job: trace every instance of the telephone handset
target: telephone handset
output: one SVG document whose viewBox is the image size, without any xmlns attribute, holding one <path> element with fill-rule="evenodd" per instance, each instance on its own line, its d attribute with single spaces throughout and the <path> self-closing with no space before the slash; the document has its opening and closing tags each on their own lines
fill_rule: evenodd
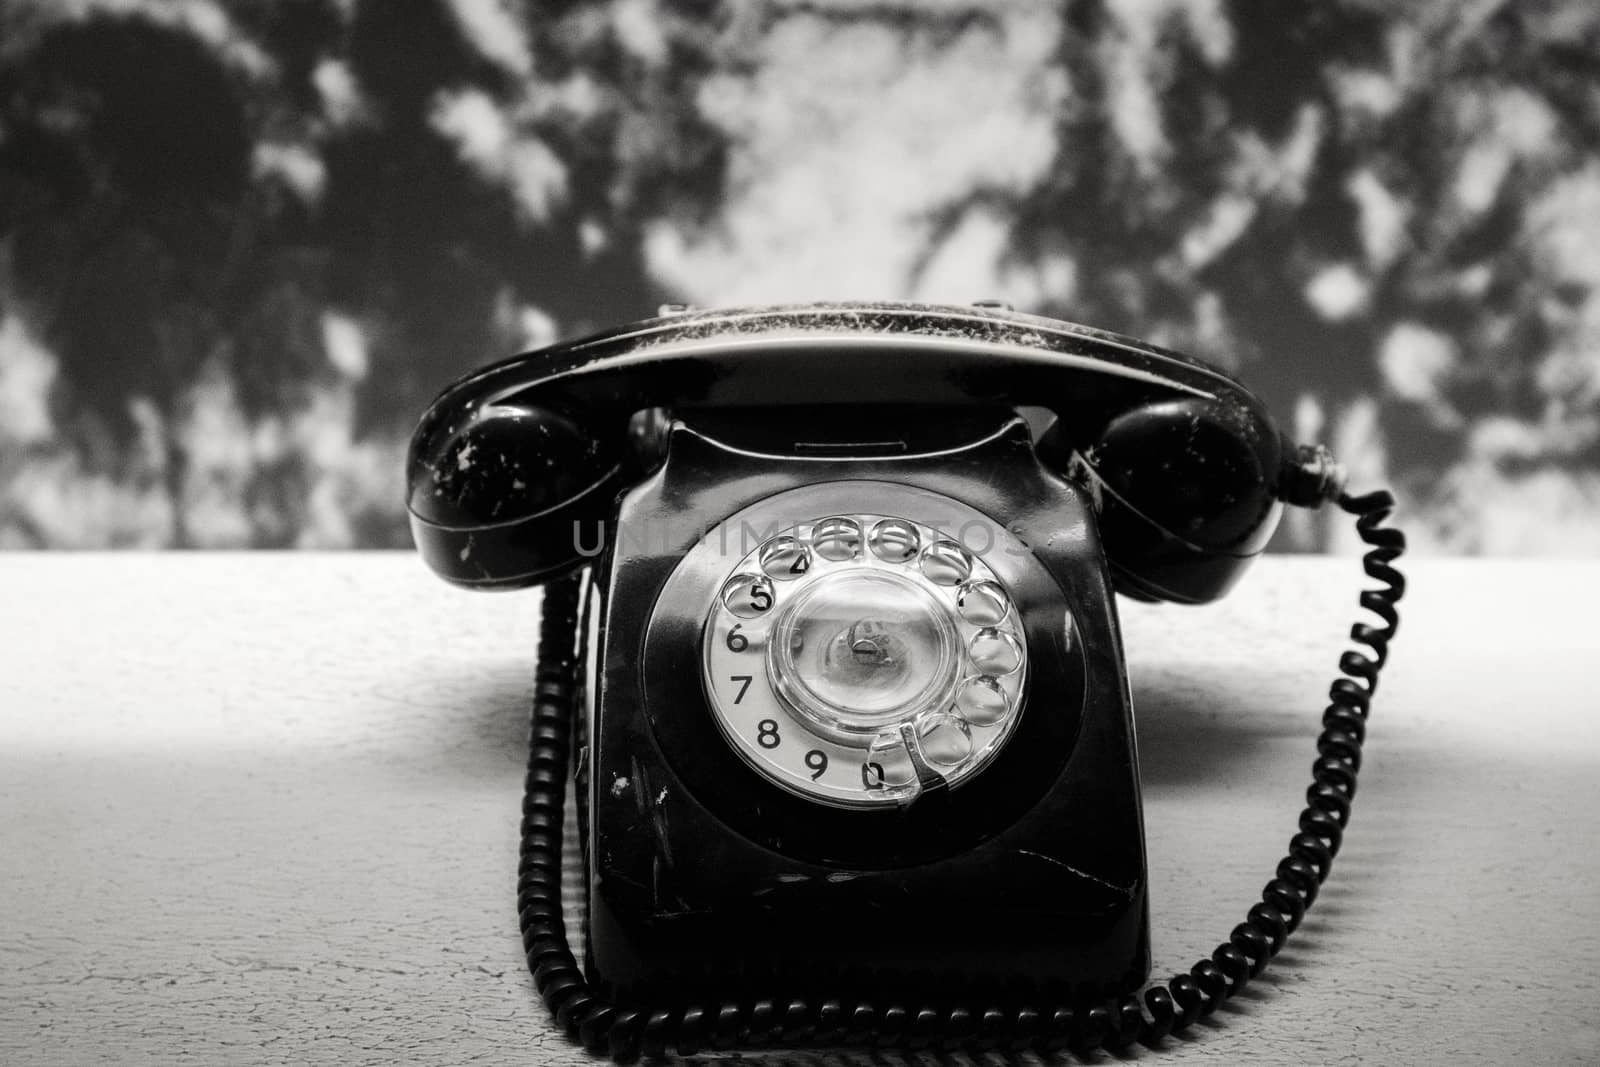
<svg viewBox="0 0 1600 1067">
<path fill-rule="evenodd" d="M 409 454 L 410 515 L 418 549 L 443 578 L 485 589 L 545 583 L 519 894 L 528 964 L 557 1021 L 591 1048 L 625 1059 L 676 1048 L 849 1044 L 1077 1048 L 1152 1042 L 1210 1012 L 1263 968 L 1317 895 L 1347 822 L 1370 698 L 1397 622 L 1402 535 L 1382 525 L 1394 502 L 1384 493 L 1351 498 L 1325 449 L 1293 447 L 1239 382 L 1197 360 L 1102 331 L 993 307 L 836 303 L 672 314 L 514 358 L 458 380 L 423 415 Z M 1377 589 L 1360 597 L 1381 625 L 1357 625 L 1332 693 L 1300 827 L 1261 900 L 1209 959 L 1140 997 L 1150 966 L 1143 828 L 1128 690 L 1112 593 L 1197 604 L 1222 595 L 1265 546 L 1286 503 L 1313 507 L 1329 499 L 1356 515 Z M 577 967 L 560 915 L 563 791 L 574 773 L 588 896 L 584 969 Z"/>
</svg>

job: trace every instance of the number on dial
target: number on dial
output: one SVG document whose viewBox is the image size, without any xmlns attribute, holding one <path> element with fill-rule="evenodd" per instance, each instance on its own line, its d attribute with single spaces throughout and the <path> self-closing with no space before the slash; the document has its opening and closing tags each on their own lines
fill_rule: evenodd
<svg viewBox="0 0 1600 1067">
<path fill-rule="evenodd" d="M 763 576 L 748 574 L 739 574 L 730 579 L 723 588 L 722 599 L 725 606 L 734 615 L 743 619 L 752 619 L 767 613 L 774 606 L 774 596 L 771 580 Z"/>
</svg>

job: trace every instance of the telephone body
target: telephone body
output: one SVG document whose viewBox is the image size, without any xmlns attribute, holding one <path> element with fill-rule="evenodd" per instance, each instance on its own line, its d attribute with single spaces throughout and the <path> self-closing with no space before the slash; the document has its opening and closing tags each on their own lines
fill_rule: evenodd
<svg viewBox="0 0 1600 1067">
<path fill-rule="evenodd" d="M 1114 334 L 998 308 L 877 303 L 763 307 L 670 314 L 494 364 L 451 385 L 421 419 L 409 456 L 410 519 L 417 546 L 436 572 L 462 586 L 497 589 L 548 583 L 546 633 L 567 674 L 541 673 L 551 712 L 536 728 L 525 833 L 524 923 L 531 966 L 558 1018 L 598 1047 L 631 1051 L 654 1019 L 682 1039 L 711 1002 L 741 1041 L 803 1009 L 803 1034 L 817 1040 L 830 1003 L 982 1004 L 1025 1015 L 1040 1004 L 1085 1005 L 1131 997 L 1150 971 L 1146 861 L 1130 700 L 1113 594 L 1192 604 L 1222 596 L 1269 540 L 1285 503 L 1314 504 L 1340 493 L 1325 452 L 1294 448 L 1240 383 L 1200 361 Z M 584 973 L 571 964 L 549 883 L 559 863 L 557 769 L 572 741 L 588 892 Z M 1195 971 L 1214 994 L 1223 979 Z"/>
</svg>

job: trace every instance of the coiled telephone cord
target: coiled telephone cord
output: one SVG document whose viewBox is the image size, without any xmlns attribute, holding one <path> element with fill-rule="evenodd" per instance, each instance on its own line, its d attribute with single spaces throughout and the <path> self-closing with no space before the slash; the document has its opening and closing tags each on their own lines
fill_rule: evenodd
<svg viewBox="0 0 1600 1067">
<path fill-rule="evenodd" d="M 1395 505 L 1389 492 L 1357 496 L 1339 495 L 1338 505 L 1355 516 L 1359 536 L 1370 547 L 1363 558 L 1365 573 L 1384 587 L 1360 593 L 1359 605 L 1383 621 L 1378 627 L 1356 622 L 1350 638 L 1368 651 L 1345 651 L 1331 688 L 1306 803 L 1286 854 L 1243 921 L 1213 953 L 1164 983 L 1101 1005 L 1048 1007 L 915 1006 L 844 999 L 739 1000 L 668 1008 L 611 1003 L 589 987 L 568 944 L 560 894 L 565 794 L 572 757 L 572 729 L 581 690 L 577 661 L 581 576 L 549 583 L 544 595 L 521 835 L 518 904 L 524 947 L 536 987 L 557 1023 L 587 1049 L 623 1061 L 673 1052 L 689 1056 L 704 1048 L 833 1046 L 1036 1051 L 1118 1049 L 1137 1042 L 1150 1046 L 1204 1018 L 1263 971 L 1312 906 L 1339 850 L 1354 796 L 1371 699 L 1399 621 L 1396 603 L 1404 593 L 1404 578 L 1393 564 L 1405 552 L 1404 534 L 1383 524 Z"/>
</svg>

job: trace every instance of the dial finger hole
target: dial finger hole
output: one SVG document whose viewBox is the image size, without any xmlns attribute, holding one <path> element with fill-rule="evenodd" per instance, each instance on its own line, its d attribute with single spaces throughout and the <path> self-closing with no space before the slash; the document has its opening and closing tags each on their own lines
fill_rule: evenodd
<svg viewBox="0 0 1600 1067">
<path fill-rule="evenodd" d="M 955 700 L 957 710 L 963 719 L 974 726 L 984 727 L 993 725 L 1003 719 L 1010 710 L 1010 699 L 995 677 L 979 676 L 966 680 L 957 692 Z"/>
<path fill-rule="evenodd" d="M 923 550 L 920 560 L 921 573 L 930 581 L 940 586 L 957 586 L 971 575 L 972 561 L 966 551 L 955 541 L 944 540 L 935 542 Z"/>
<path fill-rule="evenodd" d="M 917 778 L 914 765 L 906 749 L 898 731 L 886 731 L 877 737 L 869 748 L 862 772 L 864 787 L 870 790 L 882 787 L 893 788 L 906 786 L 916 782 Z"/>
<path fill-rule="evenodd" d="M 810 568 L 810 553 L 796 537 L 785 535 L 771 539 L 761 550 L 759 559 L 762 570 L 769 576 L 780 581 L 791 581 L 804 575 Z"/>
<path fill-rule="evenodd" d="M 856 558 L 860 551 L 861 533 L 859 524 L 853 520 L 841 517 L 831 517 L 815 523 L 811 539 L 813 549 L 817 555 L 831 562 L 841 562 Z"/>
<path fill-rule="evenodd" d="M 880 559 L 890 563 L 904 563 L 915 557 L 920 546 L 920 538 L 916 528 L 909 522 L 898 519 L 884 519 L 875 523 L 869 535 L 868 542 L 873 553 Z"/>
<path fill-rule="evenodd" d="M 967 622 L 982 627 L 992 627 L 1005 620 L 1009 609 L 1009 601 L 1006 593 L 998 583 L 986 580 L 968 582 L 959 591 L 957 597 L 958 610 Z"/>
<path fill-rule="evenodd" d="M 958 764 L 967 758 L 972 752 L 972 740 L 967 725 L 956 717 L 942 713 L 931 713 L 922 718 L 918 734 L 924 759 L 933 764 L 948 767 Z"/>
<path fill-rule="evenodd" d="M 973 636 L 968 648 L 969 661 L 981 672 L 988 675 L 1006 675 L 1017 669 L 1022 660 L 1021 648 L 1016 639 L 1009 634 L 993 628 L 984 628 Z"/>
<path fill-rule="evenodd" d="M 773 608 L 775 601 L 773 585 L 767 577 L 753 574 L 738 574 L 725 583 L 722 593 L 722 601 L 727 610 L 740 618 L 751 619 L 766 615 Z"/>
</svg>

